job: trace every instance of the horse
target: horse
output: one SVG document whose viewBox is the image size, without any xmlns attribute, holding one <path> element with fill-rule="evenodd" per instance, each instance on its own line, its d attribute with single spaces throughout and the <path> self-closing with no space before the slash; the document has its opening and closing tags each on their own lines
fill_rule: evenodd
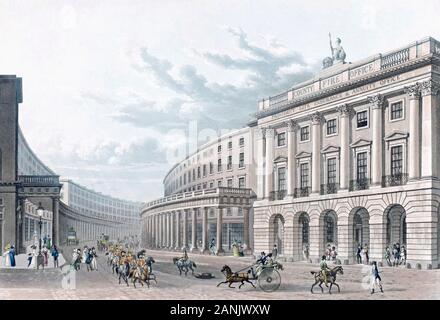
<svg viewBox="0 0 440 320">
<path fill-rule="evenodd" d="M 343 274 L 343 267 L 341 266 L 337 266 L 333 268 L 328 272 L 327 280 L 331 283 L 330 284 L 329 290 L 329 294 L 331 294 L 331 290 L 333 285 L 337 286 L 338 290 L 338 292 L 340 292 L 340 288 L 338 284 L 336 282 L 336 277 L 338 273 Z M 322 283 L 324 282 L 324 277 L 322 273 L 322 272 L 311 271 L 311 274 L 314 275 L 315 282 L 312 286 L 311 288 L 311 292 L 314 293 L 313 290 L 314 286 L 319 283 L 319 287 L 321 288 L 322 294 L 324 291 L 322 287 Z"/>
<path fill-rule="evenodd" d="M 128 262 L 126 260 L 124 264 L 124 265 L 121 269 L 119 273 L 119 284 L 121 284 L 121 277 L 127 285 L 128 286 L 129 286 L 128 281 L 129 276 L 130 272 L 130 266 Z"/>
<path fill-rule="evenodd" d="M 188 260 L 183 260 L 183 259 L 178 257 L 174 257 L 173 259 L 173 263 L 176 265 L 179 271 L 179 275 L 182 275 L 182 271 L 186 272 L 185 273 L 185 276 L 187 276 L 187 272 L 188 272 L 190 268 L 192 272 L 192 275 L 194 275 L 194 271 L 193 267 L 197 269 L 197 265 L 192 260 L 186 259 Z"/>
<path fill-rule="evenodd" d="M 116 273 L 115 272 L 115 270 L 117 275 L 119 271 L 119 263 L 120 259 L 118 255 L 115 255 L 112 260 L 111 262 L 112 270 L 112 274 Z"/>
<path fill-rule="evenodd" d="M 252 271 L 250 270 L 249 269 L 247 273 L 233 273 L 231 269 L 228 265 L 224 265 L 222 269 L 221 270 L 222 273 L 225 273 L 226 281 L 221 282 L 217 284 L 217 288 L 218 287 L 222 284 L 229 283 L 228 287 L 231 288 L 236 288 L 231 286 L 233 282 L 241 282 L 239 289 L 243 286 L 245 281 L 249 283 L 255 288 L 256 288 L 254 284 L 249 280 L 249 273 Z"/>
</svg>

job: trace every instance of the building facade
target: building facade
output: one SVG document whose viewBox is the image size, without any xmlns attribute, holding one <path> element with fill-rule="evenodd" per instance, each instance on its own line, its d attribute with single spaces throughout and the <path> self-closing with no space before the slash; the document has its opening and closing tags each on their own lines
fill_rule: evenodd
<svg viewBox="0 0 440 320">
<path fill-rule="evenodd" d="M 247 174 L 244 184 L 257 198 L 250 200 L 252 217 L 247 225 L 253 238 L 250 246 L 255 253 L 271 250 L 276 243 L 281 258 L 293 261 L 308 259 L 317 261 L 328 246 L 335 246 L 341 263 L 353 263 L 358 245 L 368 246 L 371 260 L 383 261 L 386 247 L 398 243 L 406 246 L 408 266 L 414 268 L 438 268 L 440 260 L 439 151 L 440 128 L 439 121 L 440 43 L 433 38 L 426 38 L 394 51 L 373 56 L 356 63 L 339 62 L 333 65 L 327 59 L 323 70 L 313 78 L 282 93 L 259 102 L 255 118 L 248 127 L 239 131 L 248 135 L 246 156 L 249 164 L 243 172 Z M 154 247 L 169 248 L 185 243 L 188 231 L 187 219 L 202 209 L 202 239 L 208 239 L 203 206 L 220 203 L 222 192 L 226 192 L 228 186 L 237 187 L 238 173 L 215 170 L 228 164 L 230 155 L 221 153 L 229 137 L 223 136 L 174 166 L 164 179 L 165 197 L 146 204 L 142 211 L 142 234 L 144 244 Z M 222 222 L 224 215 L 214 213 L 217 237 L 224 238 Z M 232 161 L 239 156 L 232 139 Z M 213 165 L 213 175 L 209 175 L 209 167 Z M 197 226 L 197 215 L 191 222 Z M 211 198 L 207 196 L 210 192 L 217 194 Z M 204 174 L 205 163 L 208 174 Z"/>
<path fill-rule="evenodd" d="M 252 204 L 255 195 L 253 191 L 256 187 L 255 170 L 253 151 L 254 131 L 250 128 L 244 128 L 224 135 L 203 145 L 196 151 L 174 166 L 167 174 L 164 179 L 164 185 L 165 197 L 145 204 L 142 210 L 142 243 L 148 247 L 174 249 L 179 250 L 184 246 L 190 248 L 194 252 L 200 251 L 207 252 L 213 239 L 218 253 L 231 250 L 234 243 L 243 244 L 250 250 L 253 240 L 252 223 L 253 219 Z"/>
<path fill-rule="evenodd" d="M 80 241 L 90 242 L 97 240 L 102 233 L 110 235 L 112 239 L 122 238 L 131 235 L 136 235 L 140 233 L 139 216 L 141 204 L 105 196 L 81 186 L 67 179 L 60 181 L 59 177 L 38 158 L 27 143 L 18 123 L 19 105 L 22 101 L 22 79 L 12 76 L 0 76 L 0 248 L 4 248 L 8 243 L 14 245 L 19 252 L 24 252 L 26 247 L 38 241 L 39 237 L 49 236 L 54 244 L 61 245 L 66 242 L 68 229 L 74 228 Z M 44 208 L 41 220 L 41 235 L 39 229 L 40 218 L 36 212 L 39 206 Z"/>
</svg>

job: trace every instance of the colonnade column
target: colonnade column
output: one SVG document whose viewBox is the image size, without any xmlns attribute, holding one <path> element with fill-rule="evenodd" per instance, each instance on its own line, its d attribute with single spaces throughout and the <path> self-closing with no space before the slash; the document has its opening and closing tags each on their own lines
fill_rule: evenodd
<svg viewBox="0 0 440 320">
<path fill-rule="evenodd" d="M 166 245 L 166 218 L 165 213 L 162 213 L 161 218 L 162 216 L 161 223 L 161 246 L 163 249 Z"/>
<path fill-rule="evenodd" d="M 243 243 L 245 250 L 245 254 L 250 254 L 252 253 L 252 249 L 250 243 L 250 239 L 249 234 L 250 236 L 249 227 L 249 209 L 248 207 L 244 207 L 243 209 L 242 207 L 243 213 Z"/>
<path fill-rule="evenodd" d="M 175 238 L 175 248 L 176 250 L 180 250 L 181 246 L 180 227 L 180 210 L 177 210 L 176 213 L 176 217 L 175 221 L 176 225 Z"/>
<path fill-rule="evenodd" d="M 312 173 L 311 171 L 312 177 L 312 182 L 311 189 L 312 194 L 320 194 L 321 168 L 321 125 L 323 117 L 319 112 L 314 112 L 310 117 L 311 122 L 312 126 L 311 130 L 312 132 Z"/>
<path fill-rule="evenodd" d="M 217 211 L 216 239 L 217 255 L 220 255 L 224 253 L 222 246 L 223 241 L 222 240 L 222 235 L 223 215 L 223 208 L 218 208 Z"/>
<path fill-rule="evenodd" d="M 409 180 L 415 180 L 420 178 L 420 158 L 421 156 L 420 147 L 420 86 L 417 82 L 415 85 L 409 87 L 405 87 L 405 92 L 409 97 L 409 126 L 408 149 L 408 176 Z"/>
<path fill-rule="evenodd" d="M 175 229 L 175 218 L 176 212 L 171 212 L 170 215 L 170 242 L 168 248 L 172 250 L 175 246 L 175 239 L 174 235 Z"/>
<path fill-rule="evenodd" d="M 340 185 L 339 189 L 342 191 L 346 191 L 349 187 L 350 171 L 350 153 L 349 155 L 350 130 L 349 125 L 350 121 L 350 117 L 352 110 L 346 103 L 336 108 L 339 113 L 340 135 L 340 166 L 339 164 L 340 172 Z"/>
<path fill-rule="evenodd" d="M 265 133 L 265 129 L 263 128 L 259 128 L 257 132 L 257 169 L 256 167 L 257 173 L 257 198 L 259 199 L 263 199 L 264 197 L 265 183 L 264 156 L 265 144 L 264 146 Z"/>
<path fill-rule="evenodd" d="M 265 173 L 265 198 L 269 198 L 271 192 L 273 188 L 273 147 L 274 133 L 274 129 L 270 128 L 265 129 L 266 145 L 266 151 L 265 164 L 266 168 Z"/>
<path fill-rule="evenodd" d="M 368 97 L 369 102 L 372 107 L 372 119 L 371 123 L 372 127 L 372 151 L 371 180 L 371 185 L 380 187 L 382 183 L 382 176 L 383 172 L 382 167 L 382 109 L 384 100 L 382 96 L 378 94 L 374 96 Z"/>
<path fill-rule="evenodd" d="M 438 103 L 437 95 L 439 91 L 439 85 L 431 80 L 421 83 L 422 95 L 422 110 L 423 108 L 422 117 L 422 147 L 421 153 L 422 157 L 421 176 L 424 178 L 428 178 L 437 177 L 438 158 L 437 153 L 437 133 L 436 129 L 437 123 L 436 110 Z"/>
<path fill-rule="evenodd" d="M 197 210 L 198 209 L 194 208 L 192 210 L 192 235 L 191 233 L 192 239 L 192 244 L 191 251 L 197 250 Z"/>
<path fill-rule="evenodd" d="M 296 164 L 295 157 L 297 152 L 297 148 L 296 133 L 298 126 L 295 121 L 291 121 L 287 122 L 287 129 L 288 135 L 287 139 L 288 147 L 288 171 L 287 169 L 288 174 L 287 195 L 293 195 L 295 190 L 296 182 Z"/>
<path fill-rule="evenodd" d="M 159 218 L 158 214 L 156 214 L 154 215 L 155 227 L 155 247 L 158 248 L 159 246 Z"/>
<path fill-rule="evenodd" d="M 202 245 L 201 252 L 204 253 L 205 253 L 209 252 L 208 247 L 208 215 L 209 209 L 208 207 L 204 207 L 202 210 Z"/>
<path fill-rule="evenodd" d="M 56 245 L 58 248 L 59 244 L 59 197 L 54 197 L 52 203 L 53 201 L 52 210 L 53 208 L 52 225 L 52 245 Z"/>
<path fill-rule="evenodd" d="M 182 235 L 182 246 L 185 248 L 189 247 L 188 246 L 188 238 L 187 234 L 188 230 L 187 213 L 188 215 L 187 210 L 183 210 L 182 215 L 183 213 L 183 218 Z"/>
</svg>

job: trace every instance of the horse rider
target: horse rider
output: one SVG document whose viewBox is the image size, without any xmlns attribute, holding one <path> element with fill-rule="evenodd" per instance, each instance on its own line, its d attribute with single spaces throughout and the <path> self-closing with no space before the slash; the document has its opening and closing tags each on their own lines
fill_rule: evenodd
<svg viewBox="0 0 440 320">
<path fill-rule="evenodd" d="M 186 247 L 184 247 L 183 252 L 183 256 L 181 258 L 182 261 L 185 262 L 188 260 L 188 256 Z"/>
<path fill-rule="evenodd" d="M 324 284 L 325 282 L 326 287 L 328 287 L 328 274 L 330 270 L 327 265 L 326 259 L 326 255 L 323 255 L 320 263 L 320 267 L 321 271 L 320 271 L 324 279 Z"/>
</svg>

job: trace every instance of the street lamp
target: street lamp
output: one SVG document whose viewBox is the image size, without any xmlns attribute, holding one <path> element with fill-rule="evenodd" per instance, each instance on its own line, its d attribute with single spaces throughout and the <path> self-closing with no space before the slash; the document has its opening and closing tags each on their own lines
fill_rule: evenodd
<svg viewBox="0 0 440 320">
<path fill-rule="evenodd" d="M 42 237 L 41 239 L 42 233 L 42 217 L 44 212 L 44 208 L 42 206 L 40 201 L 38 208 L 36 210 L 39 217 L 39 230 L 40 234 L 39 239 L 39 250 L 37 258 L 37 269 L 39 269 L 39 266 L 42 265 L 44 270 L 44 259 L 41 253 Z"/>
</svg>

